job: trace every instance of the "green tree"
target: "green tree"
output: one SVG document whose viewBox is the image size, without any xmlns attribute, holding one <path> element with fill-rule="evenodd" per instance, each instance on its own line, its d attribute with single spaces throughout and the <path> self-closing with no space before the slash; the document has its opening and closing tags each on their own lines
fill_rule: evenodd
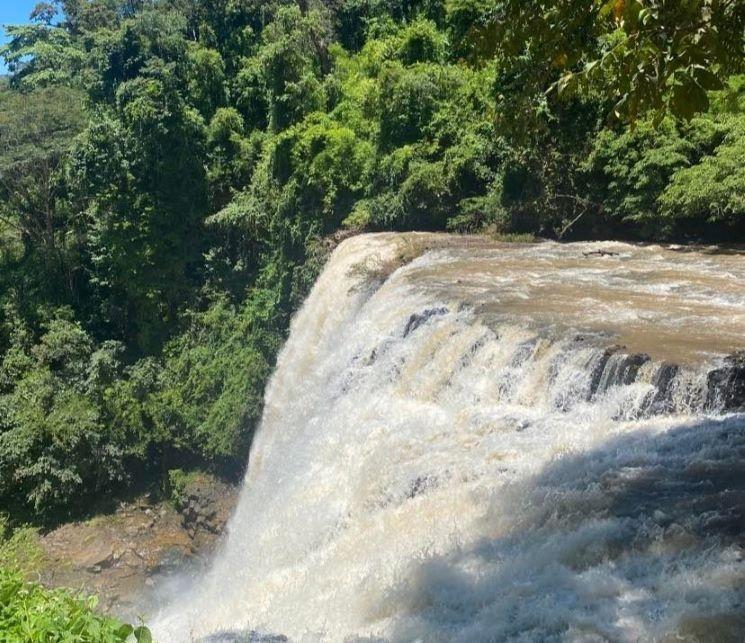
<svg viewBox="0 0 745 643">
<path fill-rule="evenodd" d="M 479 57 L 491 56 L 498 51 L 503 51 L 510 66 L 526 54 L 537 63 L 535 73 L 530 74 L 531 82 L 540 90 L 554 88 L 560 93 L 570 90 L 579 84 L 600 86 L 614 100 L 613 115 L 633 121 L 645 111 L 655 111 L 655 121 L 659 123 L 667 112 L 686 119 L 708 107 L 707 91 L 721 88 L 727 75 L 741 70 L 745 56 L 745 4 L 736 0 L 694 0 L 686 2 L 672 2 L 668 0 L 536 0 L 503 0 L 494 6 L 477 36 Z"/>
<path fill-rule="evenodd" d="M 739 238 L 745 230 L 745 167 L 741 161 L 745 156 L 745 119 L 741 116 L 732 122 L 732 128 L 712 153 L 701 158 L 697 164 L 682 169 L 674 175 L 659 197 L 660 212 L 666 222 L 672 221 L 694 226 L 706 224 L 722 227 L 729 238 Z"/>
<path fill-rule="evenodd" d="M 22 250 L 7 267 L 16 266 L 15 276 L 31 282 L 30 287 L 45 291 L 45 296 L 60 303 L 73 300 L 79 287 L 79 235 L 82 224 L 79 214 L 71 208 L 64 179 L 64 169 L 75 137 L 84 126 L 86 117 L 83 97 L 78 91 L 63 87 L 38 88 L 29 92 L 0 91 L 0 220 L 9 241 L 14 241 Z"/>
<path fill-rule="evenodd" d="M 256 289 L 238 311 L 224 300 L 218 300 L 206 312 L 191 315 L 187 331 L 167 345 L 162 384 L 155 401 L 155 424 L 161 426 L 161 432 L 171 436 L 173 447 L 197 454 L 209 464 L 223 463 L 234 471 L 240 471 L 247 455 L 252 433 L 259 420 L 264 385 L 271 371 L 275 355 L 281 343 L 281 334 L 276 332 L 276 293 L 269 290 Z"/>
<path fill-rule="evenodd" d="M 22 345 L 7 353 L 0 367 L 2 379 L 10 384 L 0 398 L 3 418 L 0 422 L 0 495 L 5 506 L 27 508 L 43 519 L 58 517 L 70 504 L 73 499 L 89 498 L 123 479 L 124 474 L 119 447 L 110 439 L 91 388 L 96 386 L 93 342 L 80 325 L 57 316 L 49 322 L 38 343 L 25 352 Z M 20 370 L 19 357 L 26 357 Z"/>
</svg>

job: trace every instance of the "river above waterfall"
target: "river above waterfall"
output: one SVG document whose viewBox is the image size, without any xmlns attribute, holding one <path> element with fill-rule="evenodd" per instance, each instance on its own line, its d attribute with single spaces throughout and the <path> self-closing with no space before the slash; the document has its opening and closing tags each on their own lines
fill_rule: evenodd
<svg viewBox="0 0 745 643">
<path fill-rule="evenodd" d="M 745 252 L 712 247 L 695 249 L 678 246 L 638 245 L 610 242 L 576 243 L 500 244 L 477 238 L 449 237 L 446 246 L 432 252 L 407 270 L 407 279 L 435 297 L 457 301 L 497 324 L 512 321 L 533 326 L 568 328 L 603 333 L 633 350 L 678 363 L 689 363 L 713 355 L 730 353 L 742 348 L 745 325 Z"/>
<path fill-rule="evenodd" d="M 210 568 L 154 619 L 159 641 L 256 640 L 280 634 L 293 641 L 735 641 L 745 628 L 745 367 L 735 352 L 745 347 L 745 255 L 713 249 L 680 249 L 618 243 L 502 244 L 471 237 L 381 234 L 356 236 L 339 245 L 297 317 L 266 394 L 264 416 L 253 445 L 241 498 L 222 550 Z"/>
</svg>

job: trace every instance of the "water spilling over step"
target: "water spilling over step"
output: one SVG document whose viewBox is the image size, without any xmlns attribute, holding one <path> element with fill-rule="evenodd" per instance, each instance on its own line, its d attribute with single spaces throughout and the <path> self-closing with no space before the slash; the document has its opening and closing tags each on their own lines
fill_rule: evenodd
<svg viewBox="0 0 745 643">
<path fill-rule="evenodd" d="M 501 244 L 468 237 L 381 234 L 353 237 L 338 247 L 294 323 L 266 395 L 264 417 L 252 448 L 244 489 L 225 544 L 211 570 L 154 620 L 158 640 L 423 641 L 543 641 L 734 640 L 745 631 L 745 356 L 745 255 L 708 249 L 691 250 L 615 243 Z"/>
</svg>

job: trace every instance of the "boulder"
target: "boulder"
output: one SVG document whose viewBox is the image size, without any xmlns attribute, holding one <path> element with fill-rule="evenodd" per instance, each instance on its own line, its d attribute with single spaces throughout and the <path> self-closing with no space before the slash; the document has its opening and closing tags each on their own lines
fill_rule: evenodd
<svg viewBox="0 0 745 643">
<path fill-rule="evenodd" d="M 725 358 L 721 366 L 710 371 L 707 376 L 707 391 L 706 406 L 708 410 L 729 412 L 745 410 L 745 352 L 739 352 Z"/>
<path fill-rule="evenodd" d="M 206 474 L 199 474 L 188 481 L 180 493 L 178 508 L 181 514 L 184 527 L 193 537 L 200 531 L 204 531 L 214 535 L 222 532 L 236 502 L 237 492 L 234 488 Z"/>
<path fill-rule="evenodd" d="M 412 314 L 408 320 L 403 333 L 404 338 L 421 326 L 427 322 L 430 318 L 447 314 L 448 310 L 446 307 L 439 307 L 433 308 L 426 309 L 421 313 Z"/>
</svg>

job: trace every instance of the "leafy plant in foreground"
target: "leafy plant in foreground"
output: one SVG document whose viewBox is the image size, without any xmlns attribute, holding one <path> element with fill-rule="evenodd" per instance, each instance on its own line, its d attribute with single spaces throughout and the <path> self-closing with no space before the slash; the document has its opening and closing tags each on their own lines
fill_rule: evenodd
<svg viewBox="0 0 745 643">
<path fill-rule="evenodd" d="M 25 582 L 19 572 L 0 568 L 0 640 L 4 642 L 45 643 L 125 643 L 132 635 L 138 643 L 151 643 L 153 637 L 145 626 L 133 626 L 96 613 L 96 599 L 76 596 L 63 589 L 48 590 L 35 583 Z"/>
</svg>

